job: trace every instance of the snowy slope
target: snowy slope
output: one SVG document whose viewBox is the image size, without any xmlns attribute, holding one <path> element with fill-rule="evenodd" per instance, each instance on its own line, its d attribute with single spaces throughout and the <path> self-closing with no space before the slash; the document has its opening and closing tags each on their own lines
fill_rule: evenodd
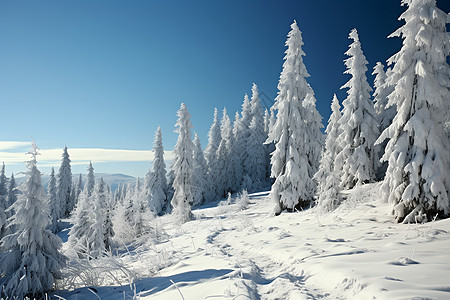
<svg viewBox="0 0 450 300">
<path fill-rule="evenodd" d="M 145 244 L 122 252 L 120 258 L 108 258 L 96 264 L 114 261 L 116 265 L 123 264 L 122 270 L 115 268 L 115 277 L 105 275 L 106 281 L 99 281 L 102 286 L 90 291 L 85 287 L 69 291 L 60 290 L 55 294 L 68 299 L 130 299 L 194 299 L 412 299 L 450 299 L 450 219 L 437 221 L 421 225 L 394 224 L 389 212 L 391 205 L 381 202 L 378 193 L 379 183 L 361 187 L 345 194 L 347 201 L 334 212 L 318 216 L 314 210 L 295 213 L 283 213 L 277 217 L 272 215 L 273 206 L 266 193 L 250 194 L 250 207 L 241 211 L 236 204 L 221 206 L 211 205 L 202 207 L 193 211 L 197 219 L 180 226 L 173 225 L 169 215 L 153 220 L 153 231 Z"/>
</svg>

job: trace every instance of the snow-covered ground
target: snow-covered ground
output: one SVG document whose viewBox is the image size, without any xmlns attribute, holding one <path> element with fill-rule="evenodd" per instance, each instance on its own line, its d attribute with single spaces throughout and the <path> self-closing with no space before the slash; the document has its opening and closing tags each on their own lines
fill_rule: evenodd
<svg viewBox="0 0 450 300">
<path fill-rule="evenodd" d="M 242 205 L 233 204 L 220 206 L 215 203 L 194 210 L 196 219 L 180 226 L 173 224 L 170 215 L 154 219 L 152 233 L 146 242 L 137 247 L 126 248 L 117 256 L 91 262 L 90 270 L 93 283 L 102 282 L 102 286 L 83 287 L 71 291 L 61 290 L 54 294 L 67 299 L 193 299 L 441 299 L 450 299 L 450 219 L 436 221 L 420 225 L 395 224 L 389 213 L 391 205 L 382 202 L 378 192 L 379 184 L 371 184 L 356 189 L 346 194 L 347 199 L 335 212 L 319 215 L 314 209 L 295 213 L 283 213 L 275 218 L 272 213 L 273 206 L 266 192 L 250 195 L 250 206 L 242 211 Z M 94 279 L 99 274 L 105 279 Z M 75 273 L 80 271 L 74 270 L 65 271 Z"/>
</svg>

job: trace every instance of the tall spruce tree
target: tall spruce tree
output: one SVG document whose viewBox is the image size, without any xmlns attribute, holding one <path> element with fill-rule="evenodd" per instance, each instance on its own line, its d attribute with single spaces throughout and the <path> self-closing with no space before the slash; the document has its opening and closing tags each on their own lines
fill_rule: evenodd
<svg viewBox="0 0 450 300">
<path fill-rule="evenodd" d="M 16 182 L 14 176 L 13 172 L 9 180 L 8 191 L 7 204 L 10 208 L 7 212 L 7 217 L 11 217 L 14 213 L 14 210 L 12 206 L 17 200 L 17 198 L 18 190 L 16 186 Z"/>
<path fill-rule="evenodd" d="M 194 160 L 193 175 L 193 205 L 198 205 L 202 204 L 211 196 L 208 194 L 211 189 L 208 185 L 207 171 L 206 160 L 204 156 L 199 137 L 196 132 L 194 136 L 193 147 L 193 156 Z"/>
<path fill-rule="evenodd" d="M 164 153 L 162 139 L 162 135 L 160 127 L 158 127 L 155 133 L 155 136 L 153 150 L 154 158 L 152 164 L 152 168 L 147 174 L 145 179 L 145 183 L 143 193 L 144 193 L 143 198 L 145 198 L 151 211 L 158 215 L 162 214 L 166 208 L 168 204 L 167 190 L 166 167 L 164 160 Z"/>
<path fill-rule="evenodd" d="M 327 127 L 325 131 L 326 135 L 325 150 L 322 155 L 319 168 L 314 178 L 317 182 L 317 205 L 320 211 L 332 211 L 340 202 L 340 198 L 339 194 L 340 190 L 339 186 L 340 182 L 340 174 L 341 170 L 338 170 L 335 166 L 334 160 L 336 156 L 336 154 L 340 152 L 340 146 L 337 142 L 338 137 L 341 133 L 339 122 L 341 115 L 339 102 L 335 94 L 331 105 L 332 113 L 328 121 Z"/>
<path fill-rule="evenodd" d="M 51 221 L 49 227 L 50 230 L 55 234 L 58 230 L 58 217 L 59 213 L 58 210 L 59 206 L 57 202 L 56 191 L 56 181 L 55 174 L 53 166 L 50 174 L 50 178 L 47 192 L 48 198 L 49 214 L 50 212 Z"/>
<path fill-rule="evenodd" d="M 287 50 L 278 86 L 279 92 L 273 108 L 278 110 L 276 121 L 269 135 L 268 142 L 275 142 L 276 148 L 272 155 L 271 161 L 272 165 L 271 174 L 275 181 L 271 189 L 270 195 L 275 204 L 275 214 L 279 214 L 283 210 L 301 209 L 310 205 L 315 193 L 315 184 L 312 178 L 314 174 L 309 173 L 311 169 L 309 156 L 310 152 L 309 145 L 304 142 L 310 139 L 307 135 L 308 131 L 306 127 L 309 123 L 303 102 L 312 90 L 306 79 L 309 75 L 303 62 L 304 53 L 302 49 L 303 42 L 301 33 L 295 21 L 292 25 L 286 42 Z"/>
<path fill-rule="evenodd" d="M 217 163 L 216 165 L 218 177 L 221 180 L 218 180 L 216 185 L 218 190 L 218 196 L 225 197 L 231 190 L 233 184 L 232 180 L 232 176 L 233 170 L 231 169 L 230 158 L 232 146 L 232 131 L 231 122 L 227 112 L 226 108 L 224 108 L 220 126 L 221 134 L 221 140 L 218 148 L 216 154 L 216 159 Z"/>
<path fill-rule="evenodd" d="M 429 220 L 438 214 L 447 217 L 450 213 L 449 192 L 450 188 L 449 153 L 450 144 L 444 133 L 445 114 L 448 113 L 450 94 L 450 69 L 446 59 L 450 53 L 450 40 L 446 27 L 448 15 L 436 6 L 436 0 L 403 0 L 401 5 L 407 5 L 407 10 L 399 17 L 406 23 L 388 37 L 401 37 L 403 41 L 402 48 L 387 61 L 393 65 L 392 74 L 388 79 L 389 84 L 394 85 L 394 90 L 389 96 L 388 106 L 396 106 L 397 112 L 391 125 L 384 130 L 377 142 L 389 139 L 382 161 L 388 161 L 388 168 L 382 188 L 384 197 L 393 205 L 393 211 L 397 221 L 407 223 Z"/>
<path fill-rule="evenodd" d="M 377 121 L 373 103 L 370 98 L 371 88 L 367 82 L 366 73 L 368 63 L 362 51 L 357 31 L 354 28 L 349 35 L 349 39 L 353 40 L 348 50 L 345 54 L 351 57 L 345 60 L 347 70 L 343 73 L 351 75 L 351 79 L 341 88 L 343 89 L 348 88 L 347 97 L 343 102 L 343 114 L 340 120 L 340 125 L 342 132 L 339 137 L 339 141 L 341 149 L 336 158 L 336 162 L 338 169 L 342 169 L 341 187 L 345 189 L 350 189 L 355 186 L 374 181 L 378 164 L 377 154 L 375 150 L 374 143 L 379 134 Z"/>
<path fill-rule="evenodd" d="M 174 154 L 175 156 L 172 168 L 174 175 L 174 183 L 173 181 L 174 194 L 171 203 L 173 208 L 172 213 L 177 221 L 181 223 L 189 221 L 192 215 L 190 203 L 193 203 L 193 168 L 194 164 L 193 159 L 193 143 L 191 139 L 191 131 L 192 125 L 190 119 L 190 115 L 185 104 L 183 102 L 177 114 L 179 117 L 175 126 L 178 128 L 174 131 L 178 134 L 178 139 L 174 149 Z"/>
<path fill-rule="evenodd" d="M 0 275 L 1 297 L 9 299 L 22 299 L 26 297 L 40 299 L 44 298 L 45 293 L 50 292 L 54 287 L 55 280 L 62 277 L 61 270 L 65 263 L 65 258 L 60 252 L 62 242 L 60 238 L 47 229 L 50 221 L 45 193 L 41 181 L 41 174 L 37 167 L 37 161 L 38 149 L 34 141 L 30 153 L 31 157 L 27 164 L 26 180 L 22 187 L 22 193 L 18 195 L 18 200 L 13 204 L 15 212 L 11 222 L 15 229 L 13 233 L 6 236 L 0 241 L 4 253 L 0 255 Z"/>
<path fill-rule="evenodd" d="M 210 194 L 215 196 L 209 200 L 214 200 L 219 192 L 218 189 L 218 184 L 219 180 L 217 162 L 216 158 L 217 150 L 219 147 L 221 139 L 220 124 L 219 124 L 217 108 L 215 108 L 214 111 L 213 123 L 212 124 L 208 134 L 208 144 L 205 150 L 205 158 L 207 162 L 208 171 L 209 185 L 211 189 Z"/>
<path fill-rule="evenodd" d="M 73 204 L 71 200 L 72 175 L 70 163 L 71 161 L 69 155 L 67 151 L 67 146 L 63 150 L 61 163 L 57 177 L 57 187 L 56 185 L 57 193 L 57 200 L 60 206 L 59 219 L 69 215 L 73 208 Z"/>
</svg>

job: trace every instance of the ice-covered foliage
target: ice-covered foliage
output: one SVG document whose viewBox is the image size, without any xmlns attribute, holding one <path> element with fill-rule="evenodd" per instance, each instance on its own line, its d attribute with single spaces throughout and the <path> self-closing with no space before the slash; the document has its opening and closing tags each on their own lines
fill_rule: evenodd
<svg viewBox="0 0 450 300">
<path fill-rule="evenodd" d="M 221 139 L 220 124 L 219 124 L 217 108 L 214 108 L 214 115 L 213 122 L 209 131 L 208 136 L 208 144 L 205 150 L 205 158 L 207 163 L 208 171 L 209 185 L 211 188 L 210 195 L 217 195 L 218 191 L 217 188 L 217 184 L 219 180 L 218 176 L 218 172 L 216 156 L 220 143 Z"/>
<path fill-rule="evenodd" d="M 174 194 L 171 202 L 173 209 L 172 214 L 177 222 L 183 223 L 189 221 L 191 218 L 191 207 L 190 205 L 193 201 L 193 164 L 193 143 L 191 139 L 191 131 L 192 125 L 190 119 L 190 115 L 185 104 L 183 102 L 177 114 L 179 117 L 175 126 L 177 127 L 175 131 L 179 135 L 174 150 L 174 156 L 175 156 L 172 168 L 174 175 L 174 183 L 173 181 Z"/>
<path fill-rule="evenodd" d="M 17 195 L 19 192 L 17 188 L 16 183 L 14 176 L 14 174 L 11 174 L 11 176 L 9 180 L 8 189 L 7 205 L 11 208 L 7 210 L 7 216 L 10 217 L 14 214 L 14 210 L 12 206 L 17 200 Z"/>
<path fill-rule="evenodd" d="M 82 181 L 82 176 L 80 172 L 78 179 L 73 183 L 71 192 L 71 196 L 74 206 L 75 207 L 78 201 L 80 195 L 82 191 L 83 182 Z"/>
<path fill-rule="evenodd" d="M 73 209 L 73 205 L 71 196 L 72 180 L 72 175 L 69 155 L 67 151 L 67 146 L 63 150 L 61 163 L 57 177 L 56 192 L 57 200 L 60 206 L 59 209 L 60 209 L 59 218 L 64 218 L 62 217 L 68 216 Z"/>
<path fill-rule="evenodd" d="M 337 143 L 337 139 L 341 132 L 339 125 L 339 121 L 341 117 L 340 106 L 336 95 L 334 95 L 331 106 L 332 113 L 328 121 L 327 127 L 325 131 L 326 134 L 325 147 L 320 163 L 319 169 L 314 177 L 317 183 L 317 205 L 319 210 L 324 211 L 329 211 L 334 209 L 340 202 L 339 192 L 340 176 L 341 170 L 336 169 L 334 161 L 337 153 L 339 153 L 341 149 L 339 144 Z"/>
<path fill-rule="evenodd" d="M 52 232 L 56 233 L 58 229 L 58 216 L 59 214 L 57 210 L 59 207 L 56 196 L 56 180 L 55 175 L 54 168 L 52 167 L 50 175 L 50 179 L 49 181 L 47 193 L 48 197 L 48 204 L 51 221 L 49 227 L 49 228 Z"/>
<path fill-rule="evenodd" d="M 238 138 L 243 126 L 240 117 L 239 112 L 235 112 L 235 118 L 233 124 L 233 143 L 231 153 L 231 157 L 230 161 L 231 167 L 234 171 L 233 176 L 234 174 L 233 183 L 233 191 L 236 191 L 240 189 L 243 177 L 244 171 L 241 159 L 242 153 L 245 149 L 246 141 Z"/>
<path fill-rule="evenodd" d="M 246 155 L 243 162 L 246 173 L 251 178 L 254 183 L 254 186 L 258 189 L 262 187 L 266 180 L 267 170 L 267 152 L 265 148 L 264 143 L 267 138 L 267 135 L 264 130 L 264 119 L 262 113 L 262 109 L 260 103 L 258 87 L 253 83 L 252 90 L 251 106 L 252 118 L 249 127 L 249 134 L 246 139 L 246 145 L 245 149 Z"/>
<path fill-rule="evenodd" d="M 79 197 L 78 202 L 74 210 L 70 219 L 72 226 L 69 232 L 68 242 L 73 250 L 77 253 L 80 258 L 86 258 L 89 254 L 89 246 L 88 239 L 93 221 L 91 216 L 93 201 L 93 195 L 95 184 L 95 180 L 94 169 L 91 162 L 88 167 L 88 174 L 84 189 L 83 190 Z"/>
<path fill-rule="evenodd" d="M 278 111 L 275 123 L 269 134 L 268 142 L 275 142 L 276 148 L 271 157 L 272 168 L 271 175 L 275 180 L 270 193 L 271 197 L 275 203 L 275 214 L 279 213 L 285 209 L 294 210 L 309 206 L 314 197 L 315 189 L 315 184 L 312 178 L 314 174 L 310 172 L 313 170 L 309 156 L 311 152 L 310 145 L 304 142 L 314 138 L 307 136 L 307 126 L 311 126 L 310 120 L 306 120 L 307 114 L 303 102 L 312 90 L 306 79 L 309 75 L 303 62 L 304 53 L 302 49 L 303 42 L 301 33 L 295 21 L 292 25 L 286 42 L 287 50 L 278 86 L 279 92 L 273 108 Z"/>
<path fill-rule="evenodd" d="M 95 180 L 94 169 L 92 165 L 92 162 L 90 162 L 87 171 L 88 171 L 87 176 L 87 180 L 83 191 L 86 191 L 86 196 L 89 197 L 90 197 L 94 189 L 95 185 Z M 126 191 L 127 190 L 122 191 L 125 193 Z"/>
<path fill-rule="evenodd" d="M 89 212 L 90 224 L 91 224 L 86 237 L 87 241 L 87 257 L 92 258 L 97 258 L 103 255 L 106 249 L 106 236 L 105 227 L 106 217 L 105 213 L 106 209 L 106 201 L 103 187 L 103 183 L 100 179 L 96 184 L 90 200 L 90 207 Z"/>
<path fill-rule="evenodd" d="M 211 187 L 209 187 L 209 183 L 207 175 L 207 166 L 206 162 L 198 135 L 195 133 L 194 137 L 193 148 L 194 165 L 193 168 L 193 205 L 199 205 L 210 199 L 214 196 L 210 194 Z"/>
<path fill-rule="evenodd" d="M 374 88 L 373 99 L 375 111 L 377 115 L 380 132 L 381 132 L 390 125 L 395 115 L 396 111 L 395 106 L 387 107 L 388 101 L 388 96 L 393 90 L 393 86 L 387 82 L 388 75 L 393 71 L 389 68 L 386 73 L 384 70 L 384 66 L 381 62 L 377 62 L 374 68 L 372 75 L 375 75 L 374 84 Z"/>
<path fill-rule="evenodd" d="M 243 210 L 247 209 L 250 203 L 248 192 L 245 188 L 238 196 L 236 200 L 236 208 L 239 210 Z"/>
<path fill-rule="evenodd" d="M 347 69 L 344 73 L 351 75 L 351 79 L 340 88 L 347 89 L 347 97 L 343 102 L 343 114 L 340 120 L 340 128 L 343 130 L 339 137 L 339 141 L 341 149 L 336 158 L 336 164 L 338 169 L 342 169 L 341 180 L 341 187 L 345 189 L 350 189 L 358 185 L 375 181 L 375 173 L 378 166 L 378 160 L 374 145 L 375 141 L 379 135 L 376 116 L 373 103 L 370 97 L 371 88 L 367 82 L 366 73 L 368 63 L 362 51 L 357 31 L 354 28 L 349 35 L 349 39 L 353 40 L 345 54 L 349 56 L 345 61 Z"/>
<path fill-rule="evenodd" d="M 9 208 L 8 197 L 7 178 L 5 174 L 5 165 L 3 162 L 2 168 L 0 172 L 0 239 L 5 235 L 6 231 L 8 215 L 7 214 L 7 209 Z"/>
<path fill-rule="evenodd" d="M 53 289 L 55 280 L 61 277 L 61 270 L 65 263 L 65 257 L 59 252 L 62 243 L 60 238 L 47 229 L 50 221 L 45 193 L 41 181 L 41 174 L 37 167 L 38 148 L 33 141 L 32 149 L 29 153 L 31 157 L 27 164 L 26 180 L 21 187 L 22 193 L 18 195 L 18 199 L 14 204 L 15 215 L 11 218 L 11 224 L 16 228 L 14 232 L 4 237 L 1 241 L 3 252 L 0 256 L 0 276 L 1 296 L 10 299 L 24 299 L 25 297 L 41 299 L 45 294 Z"/>
<path fill-rule="evenodd" d="M 233 185 L 232 179 L 234 170 L 231 169 L 231 165 L 230 163 L 233 144 L 233 140 L 231 122 L 227 112 L 226 108 L 224 108 L 220 126 L 221 132 L 221 140 L 219 146 L 217 150 L 216 157 L 217 164 L 216 165 L 218 178 L 221 178 L 216 182 L 217 192 L 219 197 L 224 197 L 230 192 Z"/>
<path fill-rule="evenodd" d="M 153 212 L 158 215 L 162 214 L 166 208 L 168 204 L 167 189 L 166 166 L 164 160 L 164 151 L 162 141 L 162 136 L 160 127 L 159 126 L 155 133 L 155 137 L 153 149 L 154 157 L 152 164 L 152 168 L 147 174 L 145 179 L 145 183 L 143 191 L 143 199 L 146 199 L 149 209 Z"/>
<path fill-rule="evenodd" d="M 445 114 L 448 114 L 450 94 L 450 70 L 446 60 L 450 52 L 450 37 L 446 30 L 448 15 L 438 8 L 435 0 L 403 0 L 401 4 L 409 6 L 399 19 L 406 22 L 389 37 L 401 37 L 403 41 L 402 48 L 387 61 L 394 66 L 387 82 L 395 86 L 394 90 L 389 96 L 388 107 L 395 105 L 397 112 L 391 125 L 384 130 L 377 142 L 389 139 L 382 161 L 388 161 L 388 168 L 382 188 L 384 196 L 392 205 L 397 222 L 418 222 L 431 219 L 437 214 L 448 216 L 450 212 L 449 192 L 450 188 L 449 153 L 449 142 L 444 133 Z"/>
</svg>

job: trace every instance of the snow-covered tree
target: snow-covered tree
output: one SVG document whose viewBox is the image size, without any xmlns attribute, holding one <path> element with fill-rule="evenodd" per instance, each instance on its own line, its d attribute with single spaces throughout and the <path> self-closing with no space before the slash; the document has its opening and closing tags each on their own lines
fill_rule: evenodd
<svg viewBox="0 0 450 300">
<path fill-rule="evenodd" d="M 334 161 L 337 153 L 339 153 L 341 149 L 337 141 L 338 137 L 341 133 L 339 126 L 339 122 L 341 115 L 339 102 L 335 94 L 331 105 L 332 113 L 328 121 L 327 127 L 325 131 L 326 135 L 325 146 L 325 150 L 322 155 L 319 168 L 314 177 L 317 183 L 317 205 L 321 211 L 329 211 L 335 208 L 340 202 L 339 194 L 340 190 L 339 186 L 340 182 L 340 170 L 336 169 Z"/>
<path fill-rule="evenodd" d="M 233 185 L 233 171 L 230 164 L 230 157 L 232 146 L 232 131 L 231 122 L 227 112 L 226 108 L 224 108 L 220 126 L 221 134 L 221 140 L 219 146 L 217 150 L 216 157 L 217 164 L 216 165 L 218 177 L 219 179 L 216 184 L 219 197 L 224 197 L 230 192 Z"/>
<path fill-rule="evenodd" d="M 61 239 L 47 229 L 50 221 L 45 193 L 41 181 L 41 174 L 37 167 L 38 148 L 33 141 L 32 149 L 29 153 L 31 157 L 27 164 L 26 180 L 22 187 L 22 193 L 18 195 L 18 199 L 14 204 L 15 215 L 11 218 L 11 224 L 16 228 L 14 232 L 2 238 L 1 245 L 3 252 L 0 256 L 0 276 L 1 296 L 8 299 L 23 299 L 27 297 L 34 299 L 43 299 L 45 294 L 53 289 L 55 280 L 62 277 L 61 270 L 65 263 L 65 258 L 59 251 L 62 245 Z"/>
<path fill-rule="evenodd" d="M 387 107 L 388 101 L 388 96 L 393 90 L 393 86 L 387 83 L 388 74 L 392 71 L 389 68 L 387 72 L 384 71 L 384 66 L 381 62 L 377 62 L 374 68 L 372 75 L 375 75 L 374 84 L 374 88 L 373 99 L 375 111 L 377 115 L 380 132 L 381 132 L 390 125 L 395 115 L 396 111 L 394 106 Z"/>
<path fill-rule="evenodd" d="M 94 190 L 92 193 L 90 201 L 91 206 L 89 219 L 91 224 L 87 235 L 87 256 L 90 258 L 97 258 L 103 255 L 105 251 L 107 246 L 105 242 L 107 238 L 105 230 L 106 216 L 106 201 L 104 192 L 103 181 L 99 180 L 95 185 Z"/>
<path fill-rule="evenodd" d="M 245 172 L 252 179 L 255 188 L 260 188 L 265 181 L 267 172 L 266 162 L 267 164 L 267 152 L 265 148 L 264 143 L 267 138 L 267 136 L 264 130 L 264 122 L 261 105 L 260 106 L 259 92 L 255 83 L 252 87 L 251 110 L 252 118 L 249 125 L 249 134 L 246 139 L 246 148 L 245 146 L 246 155 L 243 162 Z"/>
<path fill-rule="evenodd" d="M 219 180 L 218 175 L 218 170 L 216 157 L 217 151 L 219 147 L 221 139 L 220 124 L 219 124 L 217 108 L 214 108 L 214 115 L 213 122 L 209 131 L 208 136 L 208 144 L 205 150 L 205 158 L 207 162 L 209 183 L 211 190 L 210 194 L 215 196 L 218 194 L 217 185 Z M 214 200 L 213 198 L 209 200 Z"/>
<path fill-rule="evenodd" d="M 174 194 L 171 203 L 173 208 L 172 213 L 178 222 L 182 223 L 191 220 L 191 207 L 190 205 L 193 201 L 193 168 L 194 164 L 193 159 L 193 143 L 191 139 L 191 131 L 192 125 L 190 119 L 190 115 L 185 104 L 183 102 L 177 113 L 178 117 L 179 117 L 175 126 L 178 128 L 174 131 L 178 134 L 178 139 L 174 149 L 174 154 L 175 156 L 172 168 L 174 172 L 174 183 L 173 181 Z"/>
<path fill-rule="evenodd" d="M 8 202 L 8 190 L 7 186 L 8 182 L 7 178 L 5 174 L 5 164 L 3 163 L 0 173 L 0 239 L 6 234 L 7 220 L 9 216 L 8 215 L 7 210 L 10 206 Z"/>
<path fill-rule="evenodd" d="M 59 211 L 57 210 L 59 207 L 56 196 L 56 180 L 55 175 L 54 168 L 52 167 L 50 175 L 50 179 L 49 181 L 47 193 L 48 197 L 48 203 L 51 220 L 49 228 L 52 232 L 56 233 L 58 229 L 58 219 Z"/>
<path fill-rule="evenodd" d="M 265 109 L 264 114 L 264 132 L 268 133 L 269 132 L 270 120 L 270 114 L 268 110 L 269 109 Z"/>
<path fill-rule="evenodd" d="M 313 169 L 310 163 L 310 152 L 309 145 L 304 142 L 313 138 L 307 136 L 308 128 L 310 121 L 305 119 L 310 113 L 305 112 L 303 102 L 312 91 L 306 80 L 309 75 L 303 62 L 304 53 L 302 49 L 303 42 L 301 33 L 295 21 L 292 25 L 286 42 L 287 50 L 278 86 L 279 92 L 273 108 L 278 110 L 277 118 L 271 131 L 267 142 L 276 142 L 276 148 L 272 155 L 271 161 L 272 165 L 271 177 L 275 178 L 270 194 L 276 205 L 274 210 L 277 215 L 284 209 L 292 210 L 304 208 L 310 205 L 315 193 L 315 184 L 312 178 L 314 174 L 309 173 Z"/>
<path fill-rule="evenodd" d="M 70 163 L 71 161 L 69 155 L 67 151 L 67 146 L 63 150 L 61 163 L 57 177 L 57 187 L 56 185 L 57 193 L 57 200 L 60 206 L 59 218 L 63 218 L 65 216 L 69 216 L 70 212 L 72 211 L 73 207 L 71 196 L 72 179 L 72 175 Z"/>
<path fill-rule="evenodd" d="M 87 176 L 87 180 L 83 192 L 85 189 L 87 197 L 90 197 L 92 193 L 94 190 L 95 184 L 95 180 L 94 169 L 92 165 L 92 162 L 90 162 L 87 171 L 88 171 Z"/>
<path fill-rule="evenodd" d="M 83 182 L 82 181 L 82 176 L 80 172 L 78 179 L 74 182 L 74 183 L 71 190 L 71 197 L 74 205 L 75 207 L 77 203 L 79 198 L 82 191 Z"/>
<path fill-rule="evenodd" d="M 211 188 L 208 186 L 209 182 L 207 176 L 207 167 L 200 141 L 200 140 L 196 132 L 194 136 L 193 149 L 194 164 L 193 171 L 193 205 L 198 205 L 202 204 L 206 201 L 211 197 L 210 192 Z"/>
<path fill-rule="evenodd" d="M 232 180 L 233 184 L 232 191 L 238 191 L 241 187 L 242 181 L 244 173 L 241 157 L 246 145 L 246 140 L 238 138 L 243 126 L 239 113 L 240 112 L 235 112 L 235 118 L 233 124 L 233 134 L 232 138 L 233 140 L 231 152 L 230 157 L 230 168 L 232 168 L 234 172 L 233 173 L 234 177 Z"/>
<path fill-rule="evenodd" d="M 7 216 L 10 217 L 14 214 L 14 212 L 12 208 L 12 206 L 17 200 L 17 196 L 18 192 L 16 185 L 16 181 L 15 180 L 13 172 L 9 180 L 8 191 L 7 204 L 10 208 L 11 207 L 7 212 Z"/>
<path fill-rule="evenodd" d="M 95 185 L 95 180 L 94 169 L 91 162 L 88 167 L 88 171 L 87 180 L 84 188 L 82 192 L 79 196 L 77 205 L 71 217 L 71 223 L 73 224 L 69 232 L 68 242 L 80 258 L 86 258 L 90 251 L 88 238 L 91 230 L 92 222 L 91 214 L 93 201 L 92 196 Z"/>
<path fill-rule="evenodd" d="M 348 38 L 353 40 L 348 51 L 344 54 L 351 56 L 344 61 L 347 69 L 343 74 L 350 74 L 351 78 L 341 89 L 348 88 L 347 97 L 343 102 L 343 113 L 339 125 L 342 131 L 338 139 L 342 150 L 339 153 L 336 158 L 337 169 L 342 169 L 341 187 L 345 189 L 350 189 L 358 185 L 375 181 L 375 173 L 378 166 L 378 160 L 374 144 L 379 134 L 377 125 L 378 125 L 372 100 L 370 98 L 371 87 L 369 85 L 365 74 L 367 70 L 367 61 L 362 51 L 357 31 L 352 29 Z"/>
<path fill-rule="evenodd" d="M 449 16 L 436 6 L 436 0 L 403 0 L 401 5 L 408 5 L 407 10 L 399 17 L 406 22 L 389 37 L 403 37 L 402 48 L 387 61 L 394 66 L 387 82 L 394 85 L 394 90 L 389 96 L 388 107 L 395 106 L 398 111 L 391 125 L 384 130 L 377 142 L 389 139 L 382 161 L 388 161 L 388 168 L 382 188 L 384 195 L 392 205 L 397 222 L 419 222 L 432 219 L 435 215 L 448 216 L 450 212 L 449 192 L 450 188 L 449 151 L 450 147 L 448 139 L 444 135 L 445 114 L 448 114 L 450 94 L 450 69 L 446 59 L 450 53 L 450 38 L 446 28 Z"/>
<path fill-rule="evenodd" d="M 145 179 L 145 183 L 143 193 L 144 193 L 143 197 L 147 200 L 149 209 L 157 215 L 161 215 L 166 208 L 168 204 L 167 190 L 166 167 L 164 160 L 164 153 L 162 140 L 162 136 L 160 126 L 156 131 L 153 149 L 154 157 L 152 164 L 152 168 L 147 174 Z"/>
<path fill-rule="evenodd" d="M 396 112 L 395 106 L 387 107 L 388 101 L 388 96 L 393 90 L 393 85 L 389 84 L 387 80 L 388 76 L 393 70 L 389 68 L 386 73 L 384 70 L 384 66 L 381 62 L 377 62 L 374 68 L 372 75 L 375 75 L 374 84 L 374 90 L 373 97 L 375 112 L 376 112 L 379 129 L 380 134 L 391 124 Z M 382 179 L 385 175 L 387 167 L 387 162 L 385 162 L 381 164 L 380 163 L 377 174 L 377 179 Z M 386 140 L 379 145 L 374 146 L 377 153 L 377 157 L 381 158 L 384 154 L 384 150 L 387 144 Z"/>
</svg>

